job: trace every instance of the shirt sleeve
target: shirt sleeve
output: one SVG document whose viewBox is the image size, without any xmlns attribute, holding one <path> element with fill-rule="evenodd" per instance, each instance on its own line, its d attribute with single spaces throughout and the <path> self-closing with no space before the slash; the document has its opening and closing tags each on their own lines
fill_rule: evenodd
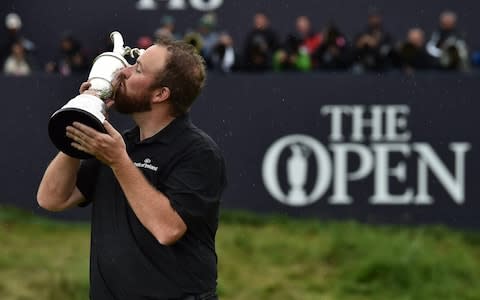
<svg viewBox="0 0 480 300">
<path fill-rule="evenodd" d="M 164 193 L 169 199 L 173 208 L 174 208 L 188 227 L 192 230 L 192 225 L 202 220 L 209 219 L 213 214 L 217 214 L 220 200 L 223 191 L 226 185 L 225 170 L 225 164 L 223 158 L 216 152 L 209 150 L 204 150 L 197 153 L 193 154 L 188 158 L 183 160 L 176 166 L 163 184 L 165 188 Z"/>
<path fill-rule="evenodd" d="M 87 206 L 92 200 L 93 195 L 96 184 L 95 184 L 100 163 L 98 160 L 92 158 L 87 160 L 82 160 L 79 170 L 77 174 L 77 178 L 76 185 L 84 197 L 85 197 L 86 201 L 79 204 L 80 208 L 81 207 Z"/>
</svg>

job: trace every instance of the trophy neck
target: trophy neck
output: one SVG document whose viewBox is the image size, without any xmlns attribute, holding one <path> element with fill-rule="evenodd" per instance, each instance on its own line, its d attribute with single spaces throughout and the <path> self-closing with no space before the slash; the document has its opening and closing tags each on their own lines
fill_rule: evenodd
<svg viewBox="0 0 480 300">
<path fill-rule="evenodd" d="M 105 57 L 107 56 L 115 58 L 119 60 L 123 66 L 123 67 L 127 67 L 130 66 L 130 65 L 124 57 L 124 56 L 121 55 L 115 52 L 105 52 L 96 57 L 93 63 L 94 64 L 103 57 Z"/>
<path fill-rule="evenodd" d="M 113 87 L 112 83 L 118 71 L 126 67 L 129 67 L 130 65 L 125 58 L 117 53 L 111 52 L 105 52 L 98 56 L 95 60 L 92 67 L 89 75 L 88 80 L 91 84 L 90 89 L 96 91 L 100 98 L 105 99 L 112 96 L 113 91 Z"/>
</svg>

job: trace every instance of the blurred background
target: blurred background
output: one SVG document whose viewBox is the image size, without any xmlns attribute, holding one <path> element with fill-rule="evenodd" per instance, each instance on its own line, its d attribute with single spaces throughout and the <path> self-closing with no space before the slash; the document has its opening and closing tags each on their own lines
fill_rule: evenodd
<svg viewBox="0 0 480 300">
<path fill-rule="evenodd" d="M 185 0 L 49 1 L 3 0 L 0 6 L 0 85 L 3 110 L 0 129 L 2 136 L 0 171 L 3 191 L 0 198 L 0 299 L 84 299 L 88 298 L 89 208 L 54 214 L 43 211 L 36 205 L 35 193 L 43 171 L 56 152 L 48 137 L 47 127 L 49 116 L 77 94 L 79 86 L 86 78 L 96 56 L 113 48 L 109 35 L 116 30 L 122 33 L 127 46 L 146 48 L 162 36 L 191 42 L 207 62 L 208 84 L 191 112 L 193 121 L 211 135 L 223 151 L 227 162 L 229 185 L 224 197 L 222 217 L 217 242 L 219 258 L 219 295 L 224 299 L 480 299 L 480 227 L 477 174 L 479 168 L 477 118 L 480 66 L 479 1 L 411 0 L 392 2 L 364 0 L 316 1 L 312 0 L 284 1 Z M 128 117 L 112 114 L 113 123 L 120 131 L 132 125 Z"/>
</svg>

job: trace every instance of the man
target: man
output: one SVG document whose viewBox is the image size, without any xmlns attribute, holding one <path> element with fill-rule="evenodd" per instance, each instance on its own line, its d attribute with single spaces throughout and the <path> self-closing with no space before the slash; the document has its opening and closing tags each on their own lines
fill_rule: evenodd
<svg viewBox="0 0 480 300">
<path fill-rule="evenodd" d="M 218 224 L 220 198 L 226 183 L 224 161 L 216 144 L 203 132 L 190 122 L 188 112 L 193 102 L 202 89 L 205 78 L 204 61 L 191 46 L 179 41 L 161 41 L 146 50 L 133 66 L 121 70 L 115 80 L 115 96 L 107 104 L 122 113 L 130 114 L 138 126 L 122 135 L 116 131 L 108 121 L 104 123 L 107 133 L 103 134 L 76 122 L 66 128 L 66 133 L 75 148 L 91 154 L 96 158 L 81 162 L 62 153 L 58 154 L 48 167 L 40 184 L 37 197 L 40 206 L 51 211 L 58 211 L 92 202 L 92 218 L 90 276 L 90 289 L 91 299 L 217 299 L 215 291 L 217 275 L 215 245 L 215 235 Z M 81 92 L 92 93 L 87 82 L 80 87 Z"/>
<path fill-rule="evenodd" d="M 383 13 L 377 8 L 373 7 L 369 9 L 367 24 L 367 27 L 364 31 L 359 33 L 354 39 L 354 44 L 353 55 L 354 59 L 353 70 L 356 73 L 362 73 L 366 71 L 385 71 L 390 67 L 393 51 L 394 42 L 392 37 L 385 29 L 383 23 Z"/>
<path fill-rule="evenodd" d="M 416 27 L 408 30 L 406 40 L 397 47 L 396 52 L 396 56 L 398 66 L 407 74 L 409 75 L 413 74 L 416 70 L 426 70 L 434 67 L 434 60 L 432 56 L 430 56 L 426 49 L 425 44 L 425 32 L 420 28 Z"/>
<path fill-rule="evenodd" d="M 34 54 L 36 48 L 34 43 L 30 40 L 25 37 L 22 33 L 22 22 L 21 18 L 18 14 L 14 13 L 9 13 L 5 18 L 5 27 L 7 30 L 7 35 L 4 40 L 3 36 L 2 38 L 0 48 L 0 65 L 4 66 L 3 65 L 6 60 L 12 53 L 12 47 L 16 44 L 20 44 L 31 67 L 35 63 Z"/>
<path fill-rule="evenodd" d="M 245 47 L 243 52 L 245 69 L 249 71 L 266 71 L 270 69 L 272 65 L 272 58 L 275 52 L 279 47 L 279 43 L 277 33 L 271 28 L 268 16 L 265 13 L 259 12 L 254 15 L 253 22 L 253 27 L 247 35 L 244 43 Z"/>
<path fill-rule="evenodd" d="M 457 14 L 452 11 L 445 11 L 440 14 L 439 21 L 439 26 L 438 30 L 434 31 L 430 39 L 427 43 L 426 48 L 429 54 L 437 60 L 438 64 L 442 69 L 449 70 L 453 70 L 468 71 L 470 67 L 468 46 L 462 34 L 457 27 Z"/>
</svg>

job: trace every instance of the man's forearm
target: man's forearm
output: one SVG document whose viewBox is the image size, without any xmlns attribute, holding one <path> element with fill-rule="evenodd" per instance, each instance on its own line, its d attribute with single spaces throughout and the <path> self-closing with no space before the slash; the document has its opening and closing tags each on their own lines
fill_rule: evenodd
<svg viewBox="0 0 480 300">
<path fill-rule="evenodd" d="M 133 163 L 129 158 L 125 158 L 121 163 L 111 168 L 112 169 L 131 207 L 140 221 L 155 237 L 161 244 L 168 245 L 172 244 L 178 240 L 185 232 L 187 228 L 185 224 L 181 218 L 172 207 L 168 198 L 149 183 L 142 173 Z"/>
<path fill-rule="evenodd" d="M 61 210 L 66 208 L 66 203 L 69 199 L 75 189 L 77 174 L 80 164 L 80 160 L 68 156 L 64 153 L 60 152 L 49 165 L 46 170 L 39 186 L 37 194 L 37 200 L 40 206 L 49 210 Z"/>
</svg>

